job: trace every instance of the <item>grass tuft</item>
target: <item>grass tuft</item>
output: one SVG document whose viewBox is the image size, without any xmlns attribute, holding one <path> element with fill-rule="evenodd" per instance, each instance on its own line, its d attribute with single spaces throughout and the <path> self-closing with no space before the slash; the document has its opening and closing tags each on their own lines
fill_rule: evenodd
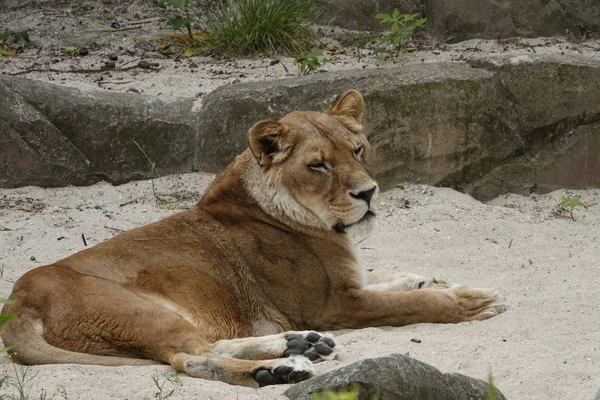
<svg viewBox="0 0 600 400">
<path fill-rule="evenodd" d="M 312 27 L 317 14 L 311 8 L 310 3 L 306 0 L 238 0 L 228 2 L 224 5 L 215 7 L 207 16 L 207 28 L 210 35 L 208 42 L 210 50 L 222 56 L 235 57 L 262 55 L 273 56 L 278 54 L 285 55 L 295 55 L 303 53 L 314 46 L 319 41 Z"/>
</svg>

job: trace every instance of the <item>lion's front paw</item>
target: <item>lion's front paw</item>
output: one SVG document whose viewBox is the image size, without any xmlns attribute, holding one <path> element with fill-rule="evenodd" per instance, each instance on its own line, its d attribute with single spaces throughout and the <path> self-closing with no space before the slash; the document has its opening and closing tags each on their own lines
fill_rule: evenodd
<svg viewBox="0 0 600 400">
<path fill-rule="evenodd" d="M 314 368 L 308 358 L 300 355 L 294 355 L 289 358 L 285 359 L 270 367 L 266 368 L 260 368 L 253 373 L 253 379 L 258 383 L 260 387 L 271 385 L 295 383 L 311 378 L 314 374 Z"/>
<path fill-rule="evenodd" d="M 313 362 L 318 362 L 326 360 L 331 360 L 337 358 L 337 353 L 336 344 L 331 334 L 324 334 L 311 331 L 307 331 L 303 332 L 292 332 L 286 337 L 287 341 L 287 348 L 284 353 L 285 358 L 295 355 L 303 355 L 308 358 Z"/>
<path fill-rule="evenodd" d="M 459 309 L 459 320 L 463 321 L 482 320 L 490 318 L 500 314 L 506 311 L 507 307 L 505 303 L 505 298 L 499 294 L 495 289 L 480 289 L 463 286 L 456 286 L 449 289 L 447 289 L 457 304 Z"/>
</svg>

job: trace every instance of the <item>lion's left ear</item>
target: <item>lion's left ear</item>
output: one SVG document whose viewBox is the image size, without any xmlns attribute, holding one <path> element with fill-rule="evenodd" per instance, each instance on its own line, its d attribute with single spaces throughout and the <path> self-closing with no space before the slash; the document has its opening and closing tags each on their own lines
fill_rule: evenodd
<svg viewBox="0 0 600 400">
<path fill-rule="evenodd" d="M 350 117 L 357 121 L 360 125 L 362 122 L 364 107 L 364 101 L 362 95 L 357 91 L 353 89 L 347 91 L 338 97 L 330 108 L 329 113 L 333 115 L 345 117 Z"/>
</svg>

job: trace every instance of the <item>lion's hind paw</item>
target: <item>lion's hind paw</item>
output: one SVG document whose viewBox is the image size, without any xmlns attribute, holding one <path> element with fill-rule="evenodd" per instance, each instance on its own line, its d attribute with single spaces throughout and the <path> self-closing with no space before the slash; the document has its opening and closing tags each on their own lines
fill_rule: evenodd
<svg viewBox="0 0 600 400">
<path fill-rule="evenodd" d="M 314 367 L 309 359 L 301 355 L 293 355 L 288 358 L 283 360 L 279 363 L 269 368 L 262 368 L 255 371 L 253 378 L 259 385 L 261 387 L 271 385 L 296 383 L 311 378 L 314 374 Z"/>
</svg>

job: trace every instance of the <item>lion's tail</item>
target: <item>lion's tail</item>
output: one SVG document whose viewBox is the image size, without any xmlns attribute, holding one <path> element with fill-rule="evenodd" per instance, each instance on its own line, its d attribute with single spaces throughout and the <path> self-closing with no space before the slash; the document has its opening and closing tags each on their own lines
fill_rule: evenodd
<svg viewBox="0 0 600 400">
<path fill-rule="evenodd" d="M 12 358 L 20 363 L 32 365 L 39 364 L 83 364 L 109 366 L 120 366 L 124 365 L 137 366 L 162 364 L 154 360 L 96 355 L 70 351 L 56 347 L 46 342 L 42 334 L 41 319 L 37 317 L 35 311 L 7 303 L 2 310 L 3 317 L 12 314 L 19 315 L 14 319 L 9 321 L 4 327 L 1 335 L 5 346 L 10 348 L 9 352 Z"/>
</svg>

